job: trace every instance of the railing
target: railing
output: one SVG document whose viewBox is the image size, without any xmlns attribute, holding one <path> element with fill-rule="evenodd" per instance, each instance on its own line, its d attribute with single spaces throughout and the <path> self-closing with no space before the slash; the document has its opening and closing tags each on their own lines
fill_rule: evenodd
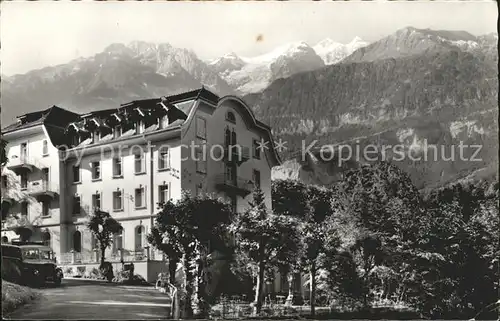
<svg viewBox="0 0 500 321">
<path fill-rule="evenodd" d="M 42 168 L 46 168 L 47 166 L 38 161 L 37 158 L 33 157 L 29 157 L 28 155 L 23 155 L 19 156 L 15 155 L 8 159 L 7 166 L 9 168 L 14 167 L 18 167 L 24 165 L 28 165 L 33 166 L 40 169 Z"/>
<path fill-rule="evenodd" d="M 227 191 L 232 191 L 243 194 L 248 194 L 252 190 L 254 186 L 252 181 L 247 179 L 243 179 L 238 177 L 234 179 L 229 177 L 225 174 L 219 174 L 214 177 L 215 185 L 220 189 Z"/>
<path fill-rule="evenodd" d="M 55 183 L 43 180 L 41 181 L 32 181 L 28 186 L 27 191 L 31 194 L 35 194 L 48 192 L 59 193 L 59 185 Z"/>
<path fill-rule="evenodd" d="M 108 249 L 106 257 L 106 261 L 114 263 L 137 261 L 142 261 L 155 260 L 156 256 L 158 258 L 156 260 L 164 260 L 164 256 L 163 258 L 162 255 L 155 255 L 155 251 L 147 246 L 143 249 L 135 251 L 121 250 L 113 251 L 110 249 Z M 65 253 L 61 253 L 59 260 L 61 264 L 68 264 L 91 263 L 98 263 L 100 259 L 100 250 L 92 250 L 94 251 L 77 252 L 73 251 Z"/>
<path fill-rule="evenodd" d="M 246 161 L 250 158 L 250 150 L 248 147 L 244 147 L 239 145 L 231 145 L 227 146 L 227 144 L 224 148 L 224 159 L 229 162 L 235 162 L 239 164 L 240 164 Z"/>
</svg>

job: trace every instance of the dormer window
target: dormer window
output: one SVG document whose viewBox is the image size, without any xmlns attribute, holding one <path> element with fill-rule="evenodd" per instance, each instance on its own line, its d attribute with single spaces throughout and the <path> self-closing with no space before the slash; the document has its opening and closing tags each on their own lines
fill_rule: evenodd
<svg viewBox="0 0 500 321">
<path fill-rule="evenodd" d="M 80 143 L 80 137 L 76 134 L 75 133 L 72 137 L 72 145 L 75 146 L 79 145 Z"/>
<path fill-rule="evenodd" d="M 142 121 L 138 121 L 136 124 L 136 133 L 139 134 L 143 133 L 144 131 L 144 122 Z"/>
<path fill-rule="evenodd" d="M 116 127 L 115 125 L 114 132 L 114 137 L 115 139 L 120 137 L 122 134 L 122 129 L 121 125 L 117 125 Z"/>
<path fill-rule="evenodd" d="M 99 142 L 100 138 L 100 131 L 98 130 L 96 130 L 92 132 L 92 141 L 95 143 Z"/>
<path fill-rule="evenodd" d="M 159 128 L 162 129 L 167 128 L 169 123 L 169 120 L 167 115 L 162 116 L 164 117 L 159 118 Z"/>
<path fill-rule="evenodd" d="M 236 118 L 233 112 L 229 111 L 226 114 L 226 120 L 233 123 L 236 123 Z"/>
</svg>

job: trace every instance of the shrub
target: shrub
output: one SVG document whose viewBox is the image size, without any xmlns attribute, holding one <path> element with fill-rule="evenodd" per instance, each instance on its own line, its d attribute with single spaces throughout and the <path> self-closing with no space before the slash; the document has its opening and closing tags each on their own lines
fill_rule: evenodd
<svg viewBox="0 0 500 321">
<path fill-rule="evenodd" d="M 130 271 L 121 271 L 117 273 L 117 275 L 113 278 L 113 282 L 122 284 L 133 285 L 144 285 L 149 284 L 142 276 L 135 274 L 132 277 L 132 279 L 130 279 Z"/>
<path fill-rule="evenodd" d="M 85 278 L 97 280 L 104 280 L 105 278 L 98 269 L 94 267 L 95 268 L 89 269 L 88 269 L 84 272 L 83 277 Z"/>
<path fill-rule="evenodd" d="M 14 310 L 20 306 L 25 304 L 37 298 L 38 293 L 27 287 L 22 286 L 15 284 L 2 280 L 2 316 Z M 3 264 L 2 267 L 3 270 Z"/>
<path fill-rule="evenodd" d="M 111 263 L 106 261 L 102 263 L 99 269 L 102 276 L 107 279 L 109 280 L 113 280 L 114 278 L 113 268 Z"/>
<path fill-rule="evenodd" d="M 77 268 L 77 272 L 79 275 L 83 275 L 84 274 L 86 270 L 86 266 L 78 266 Z"/>
<path fill-rule="evenodd" d="M 74 271 L 73 272 L 73 267 L 66 267 L 64 271 L 64 275 L 71 275 L 69 276 L 73 275 Z"/>
</svg>

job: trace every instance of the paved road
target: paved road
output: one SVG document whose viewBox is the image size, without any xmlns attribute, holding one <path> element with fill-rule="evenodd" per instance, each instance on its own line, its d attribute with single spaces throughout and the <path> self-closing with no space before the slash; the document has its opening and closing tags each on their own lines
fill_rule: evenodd
<svg viewBox="0 0 500 321">
<path fill-rule="evenodd" d="M 131 319 L 167 319 L 170 312 L 170 300 L 167 295 L 156 291 L 153 287 L 125 286 L 87 280 L 76 280 L 64 279 L 60 288 L 51 287 L 40 289 L 42 296 L 33 303 L 20 308 L 4 318 L 9 319 L 48 319 L 52 320 L 63 319 L 112 319 L 116 320 Z"/>
</svg>

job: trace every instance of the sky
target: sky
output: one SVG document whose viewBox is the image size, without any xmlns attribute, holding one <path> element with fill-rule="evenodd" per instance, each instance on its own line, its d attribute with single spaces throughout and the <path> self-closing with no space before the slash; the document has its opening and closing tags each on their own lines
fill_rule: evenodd
<svg viewBox="0 0 500 321">
<path fill-rule="evenodd" d="M 304 41 L 312 45 L 326 38 L 343 43 L 349 43 L 356 35 L 370 43 L 407 26 L 445 30 L 464 30 L 476 35 L 497 31 L 497 4 L 493 1 L 453 1 L 429 2 L 385 1 L 363 2 L 352 1 L 320 2 L 299 1 L 275 2 L 139 2 L 135 1 L 115 2 L 72 2 L 37 1 L 1 2 L 0 39 L 1 43 L 0 58 L 2 75 L 12 75 L 67 62 L 75 58 L 92 56 L 112 43 L 127 43 L 137 40 L 159 43 L 168 42 L 174 46 L 191 49 L 203 60 L 214 59 L 230 52 L 246 57 L 250 57 L 265 53 L 281 45 L 296 41 Z"/>
</svg>

